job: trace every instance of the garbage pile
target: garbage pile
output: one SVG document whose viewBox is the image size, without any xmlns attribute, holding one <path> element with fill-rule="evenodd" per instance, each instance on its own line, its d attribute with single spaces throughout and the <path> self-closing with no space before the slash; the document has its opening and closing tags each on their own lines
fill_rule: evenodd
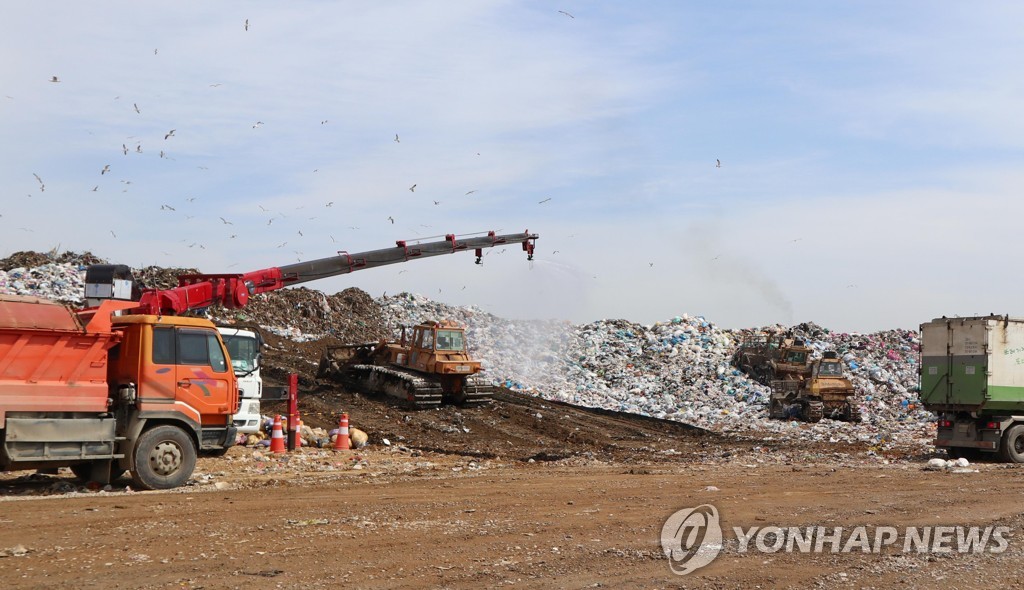
<svg viewBox="0 0 1024 590">
<path fill-rule="evenodd" d="M 409 293 L 375 299 L 354 287 L 330 296 L 308 288 L 295 288 L 252 297 L 249 305 L 240 310 L 208 309 L 211 319 L 258 324 L 269 332 L 299 343 L 332 337 L 343 342 L 363 342 L 391 335 L 397 337 L 399 328 L 428 320 L 453 319 L 465 325 L 471 353 L 482 361 L 486 374 L 497 384 L 546 399 L 670 419 L 717 431 L 822 442 L 866 442 L 881 448 L 910 445 L 924 447 L 934 438 L 934 416 L 919 406 L 917 362 L 920 344 L 916 331 L 896 330 L 867 334 L 839 334 L 809 323 L 791 327 L 773 326 L 756 330 L 791 331 L 803 337 L 818 355 L 829 349 L 839 353 L 858 392 L 864 422 L 855 425 L 826 419 L 816 424 L 767 418 L 768 388 L 752 381 L 730 364 L 730 358 L 745 332 L 722 329 L 700 316 L 683 315 L 648 326 L 621 320 L 603 320 L 581 325 L 552 320 L 506 320 L 476 307 L 454 307 Z M 28 294 L 70 302 L 82 301 L 84 264 L 92 255 L 64 254 L 68 261 L 56 262 L 53 256 L 18 253 L 0 264 L 42 262 L 37 266 L 12 267 L 0 272 L 0 293 Z M 172 286 L 179 270 L 148 268 L 137 271 L 150 286 Z"/>
<path fill-rule="evenodd" d="M 863 423 L 854 424 L 826 419 L 816 424 L 768 419 L 767 408 L 770 391 L 730 365 L 730 359 L 745 331 L 722 330 L 702 317 L 685 315 L 647 326 L 620 320 L 604 320 L 574 327 L 566 322 L 504 320 L 475 307 L 451 307 L 419 295 L 402 294 L 377 300 L 395 325 L 411 325 L 427 319 L 453 319 L 466 325 L 471 352 L 482 361 L 492 380 L 509 388 L 556 401 L 664 418 L 722 432 L 774 433 L 783 438 L 823 442 L 866 442 L 883 449 L 898 446 L 926 447 L 934 437 L 934 415 L 920 407 L 916 390 L 918 385 L 917 356 L 920 345 L 916 331 L 896 330 L 866 335 L 832 333 L 811 323 L 789 328 L 777 325 L 766 330 L 791 331 L 804 337 L 817 354 L 835 349 L 846 362 L 848 375 L 859 391 Z"/>
</svg>

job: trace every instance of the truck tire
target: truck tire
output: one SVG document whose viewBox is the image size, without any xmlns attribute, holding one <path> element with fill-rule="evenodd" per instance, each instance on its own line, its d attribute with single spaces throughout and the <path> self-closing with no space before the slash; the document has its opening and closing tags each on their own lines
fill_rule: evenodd
<svg viewBox="0 0 1024 590">
<path fill-rule="evenodd" d="M 133 483 L 141 489 L 169 489 L 183 485 L 192 475 L 197 459 L 196 448 L 191 436 L 179 427 L 168 425 L 159 425 L 143 433 L 136 442 L 133 454 L 135 468 L 132 474 Z"/>
<path fill-rule="evenodd" d="M 1002 439 L 1000 449 L 1000 455 L 1004 461 L 1016 463 L 1024 463 L 1024 425 L 1017 424 L 1007 430 Z"/>
</svg>

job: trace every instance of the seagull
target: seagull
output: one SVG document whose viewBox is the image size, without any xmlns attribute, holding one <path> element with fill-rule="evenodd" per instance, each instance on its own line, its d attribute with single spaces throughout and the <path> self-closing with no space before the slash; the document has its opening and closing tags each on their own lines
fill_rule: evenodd
<svg viewBox="0 0 1024 590">
<path fill-rule="evenodd" d="M 400 143 L 399 135 L 396 132 L 394 140 L 396 143 Z M 56 80 L 57 79 L 53 80 L 56 81 Z"/>
<path fill-rule="evenodd" d="M 329 121 L 327 120 L 323 120 L 319 123 L 322 125 L 326 124 Z"/>
<path fill-rule="evenodd" d="M 264 124 L 262 121 L 258 121 L 251 127 L 256 128 L 257 128 L 263 125 Z"/>
<path fill-rule="evenodd" d="M 160 158 L 165 158 L 165 152 L 162 150 L 160 150 L 159 155 Z"/>
<path fill-rule="evenodd" d="M 158 48 L 155 48 L 154 51 L 154 55 L 157 55 L 158 53 Z"/>
<path fill-rule="evenodd" d="M 267 223 L 267 224 L 269 227 L 272 223 L 274 219 L 275 218 L 270 218 Z"/>
<path fill-rule="evenodd" d="M 571 14 L 565 11 L 561 10 L 558 11 L 558 12 L 564 15 L 574 19 L 575 17 Z"/>
<path fill-rule="evenodd" d="M 161 210 L 167 210 L 173 211 L 177 210 L 173 207 L 165 204 L 161 206 Z"/>
<path fill-rule="evenodd" d="M 103 169 L 101 171 L 101 175 L 106 173 L 106 172 L 110 171 L 110 167 L 109 165 L 105 165 Z"/>
<path fill-rule="evenodd" d="M 122 144 L 122 146 L 123 154 L 126 155 L 128 154 L 128 149 L 125 144 Z"/>
<path fill-rule="evenodd" d="M 331 237 L 332 243 L 336 243 L 336 242 L 335 238 L 331 235 L 329 235 L 330 239 Z"/>
<path fill-rule="evenodd" d="M 249 21 L 247 18 L 244 23 L 244 30 L 248 31 L 249 27 Z"/>
<path fill-rule="evenodd" d="M 261 205 L 258 205 L 258 206 L 262 211 L 266 212 L 269 210 L 265 208 Z"/>
<path fill-rule="evenodd" d="M 136 103 L 133 103 L 133 105 L 134 109 L 137 114 L 140 114 L 140 110 Z"/>
<path fill-rule="evenodd" d="M 219 218 L 224 224 L 229 225 L 233 225 L 233 223 L 228 221 L 222 217 L 219 217 Z"/>
<path fill-rule="evenodd" d="M 392 223 L 390 224 L 394 224 L 394 220 L 392 216 L 388 216 L 388 220 Z"/>
<path fill-rule="evenodd" d="M 196 197 L 190 197 L 185 199 L 187 200 L 185 201 L 192 203 L 190 202 L 194 202 L 196 199 Z"/>
<path fill-rule="evenodd" d="M 649 265 L 652 269 L 654 265 L 654 263 L 652 262 L 650 262 Z"/>
<path fill-rule="evenodd" d="M 414 192 L 417 185 L 418 184 L 414 184 L 408 189 L 412 192 Z"/>
<path fill-rule="evenodd" d="M 721 168 L 721 164 L 720 159 L 716 159 L 716 168 Z"/>
<path fill-rule="evenodd" d="M 440 204 L 440 201 L 435 200 L 432 202 L 436 205 L 435 206 Z"/>
<path fill-rule="evenodd" d="M 476 190 L 472 190 L 467 192 L 466 191 L 465 195 L 469 195 L 474 193 L 478 191 Z"/>
<path fill-rule="evenodd" d="M 539 202 L 538 204 L 542 204 L 551 200 L 552 200 L 550 197 Z"/>
<path fill-rule="evenodd" d="M 141 147 L 141 143 L 136 146 L 136 152 L 139 153 L 143 153 L 143 151 Z"/>
<path fill-rule="evenodd" d="M 234 234 L 230 236 L 229 239 L 233 239 L 237 237 L 238 236 Z"/>
<path fill-rule="evenodd" d="M 298 232 L 297 232 L 299 236 L 304 236 L 304 235 L 300 229 Z"/>
<path fill-rule="evenodd" d="M 333 201 L 326 203 L 326 207 L 331 207 L 333 205 Z"/>
<path fill-rule="evenodd" d="M 56 76 L 52 76 L 50 80 L 51 83 L 59 83 L 60 81 L 60 79 Z"/>
<path fill-rule="evenodd" d="M 556 250 L 552 252 L 552 255 L 557 254 L 561 251 Z"/>
<path fill-rule="evenodd" d="M 110 230 L 110 232 L 114 238 L 118 238 L 117 237 L 113 230 Z"/>
<path fill-rule="evenodd" d="M 288 244 L 286 243 L 288 242 L 283 242 L 277 246 L 277 248 L 281 248 Z"/>
<path fill-rule="evenodd" d="M 216 84 L 211 84 L 208 86 L 213 87 L 218 87 L 222 85 L 222 83 L 214 83 Z"/>
<path fill-rule="evenodd" d="M 41 187 L 41 192 L 45 192 L 45 185 L 39 175 L 35 173 L 33 173 L 33 175 L 39 183 Z"/>
<path fill-rule="evenodd" d="M 171 129 L 165 136 L 165 140 L 166 140 L 170 137 L 173 137 L 176 130 L 175 129 Z"/>
<path fill-rule="evenodd" d="M 98 190 L 98 185 L 96 185 L 92 190 L 92 192 L 97 192 Z"/>
</svg>

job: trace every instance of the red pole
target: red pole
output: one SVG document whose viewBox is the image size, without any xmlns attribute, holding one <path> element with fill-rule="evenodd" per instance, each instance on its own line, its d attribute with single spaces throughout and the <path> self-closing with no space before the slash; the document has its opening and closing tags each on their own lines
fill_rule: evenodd
<svg viewBox="0 0 1024 590">
<path fill-rule="evenodd" d="M 298 375 L 293 373 L 289 375 L 289 413 L 288 426 L 287 447 L 289 451 L 294 451 L 296 447 L 296 437 L 302 434 L 297 432 L 298 427 L 299 417 L 297 402 L 298 390 Z"/>
</svg>

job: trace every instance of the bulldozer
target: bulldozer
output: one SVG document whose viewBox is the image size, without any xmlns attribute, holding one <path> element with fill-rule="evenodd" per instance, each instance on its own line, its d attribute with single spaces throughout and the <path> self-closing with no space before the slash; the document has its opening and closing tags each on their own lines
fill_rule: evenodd
<svg viewBox="0 0 1024 590">
<path fill-rule="evenodd" d="M 328 347 L 324 352 L 318 368 L 318 377 L 339 381 L 349 387 L 364 392 L 387 395 L 396 398 L 405 405 L 418 409 L 434 408 L 446 403 L 464 406 L 476 406 L 489 403 L 497 388 L 483 376 L 480 361 L 472 359 L 468 352 L 464 327 L 453 321 L 424 321 L 411 328 L 411 336 L 404 327 L 399 342 L 382 341 Z"/>
<path fill-rule="evenodd" d="M 733 356 L 733 365 L 755 380 L 764 385 L 769 385 L 774 380 L 803 380 L 809 376 L 811 368 L 810 358 L 812 352 L 802 339 L 787 335 L 756 335 L 743 340 Z"/>
<path fill-rule="evenodd" d="M 861 415 L 852 382 L 844 375 L 842 364 L 835 351 L 826 351 L 821 358 L 811 362 L 808 378 L 782 379 L 771 380 L 770 385 L 772 390 L 769 405 L 769 417 L 779 419 L 801 418 L 809 422 L 817 422 L 825 417 L 852 422 L 861 422 Z"/>
</svg>

